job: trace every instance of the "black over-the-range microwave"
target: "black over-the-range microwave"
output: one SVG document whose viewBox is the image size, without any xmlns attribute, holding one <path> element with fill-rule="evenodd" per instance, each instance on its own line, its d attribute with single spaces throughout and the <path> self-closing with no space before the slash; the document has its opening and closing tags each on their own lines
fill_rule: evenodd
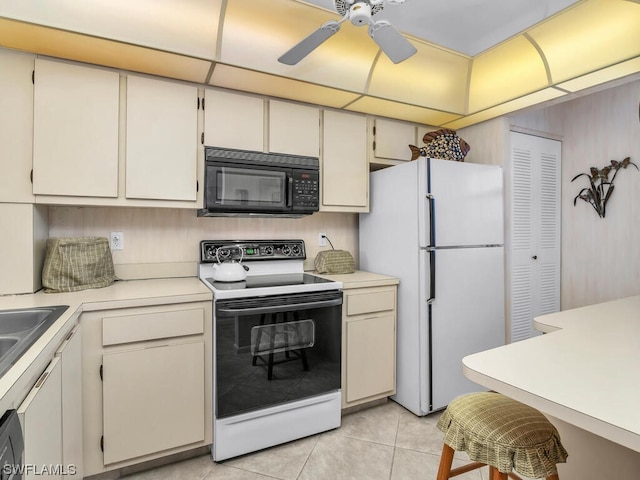
<svg viewBox="0 0 640 480">
<path fill-rule="evenodd" d="M 204 208 L 198 211 L 198 216 L 274 216 L 299 217 L 317 212 L 319 208 L 319 158 L 311 157 L 249 151 L 212 147 L 205 147 L 205 173 Z"/>
</svg>

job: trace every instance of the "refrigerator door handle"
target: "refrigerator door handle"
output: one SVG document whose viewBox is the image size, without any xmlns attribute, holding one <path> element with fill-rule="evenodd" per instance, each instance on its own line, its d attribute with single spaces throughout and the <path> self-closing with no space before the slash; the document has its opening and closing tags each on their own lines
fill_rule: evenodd
<svg viewBox="0 0 640 480">
<path fill-rule="evenodd" d="M 435 211 L 435 197 L 431 193 L 427 193 L 426 198 L 428 199 L 429 205 L 429 247 L 436 247 L 436 234 Z"/>
<path fill-rule="evenodd" d="M 429 255 L 430 271 L 430 288 L 429 297 L 426 303 L 431 304 L 436 298 L 436 252 L 435 248 L 429 248 L 428 251 Z"/>
</svg>

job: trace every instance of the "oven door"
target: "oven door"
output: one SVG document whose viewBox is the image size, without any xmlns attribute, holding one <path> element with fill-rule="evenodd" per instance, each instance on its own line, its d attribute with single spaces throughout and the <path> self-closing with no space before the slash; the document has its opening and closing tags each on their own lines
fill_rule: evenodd
<svg viewBox="0 0 640 480">
<path fill-rule="evenodd" d="M 215 415 L 218 419 L 286 403 L 334 391 L 339 391 L 341 382 L 341 329 L 342 291 L 334 291 L 224 300 L 215 302 L 214 330 L 215 352 Z"/>
<path fill-rule="evenodd" d="M 291 175 L 287 169 L 272 169 L 246 165 L 232 165 L 221 163 L 207 163 L 206 170 L 206 183 L 205 201 L 207 210 L 223 212 L 284 212 L 289 210 L 291 206 L 291 189 L 289 185 L 291 181 Z"/>
</svg>

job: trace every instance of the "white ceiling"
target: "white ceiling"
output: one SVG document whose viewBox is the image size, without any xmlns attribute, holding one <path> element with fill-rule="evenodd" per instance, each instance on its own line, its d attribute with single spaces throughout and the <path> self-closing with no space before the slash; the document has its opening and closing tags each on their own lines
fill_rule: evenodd
<svg viewBox="0 0 640 480">
<path fill-rule="evenodd" d="M 573 0 L 428 0 L 407 0 L 402 5 L 387 4 L 375 17 L 376 20 L 383 19 L 388 20 L 403 32 L 432 43 L 469 56 L 474 56 L 518 34 L 541 21 L 578 2 Z M 302 3 L 308 3 L 335 12 L 333 0 L 302 0 Z"/>
</svg>

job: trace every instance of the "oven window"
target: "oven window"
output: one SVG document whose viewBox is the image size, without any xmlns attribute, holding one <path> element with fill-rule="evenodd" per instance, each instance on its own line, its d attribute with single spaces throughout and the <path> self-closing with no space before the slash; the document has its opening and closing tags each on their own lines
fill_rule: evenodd
<svg viewBox="0 0 640 480">
<path fill-rule="evenodd" d="M 287 177 L 285 172 L 247 168 L 219 167 L 213 167 L 211 172 L 215 177 L 215 189 L 214 202 L 218 205 L 241 206 L 282 207 L 286 206 L 286 187 Z"/>
<path fill-rule="evenodd" d="M 341 382 L 341 291 L 314 295 L 306 294 L 230 300 L 215 303 L 216 417 L 221 418 L 252 411 L 338 390 Z M 278 299 L 287 303 L 277 307 Z"/>
</svg>

